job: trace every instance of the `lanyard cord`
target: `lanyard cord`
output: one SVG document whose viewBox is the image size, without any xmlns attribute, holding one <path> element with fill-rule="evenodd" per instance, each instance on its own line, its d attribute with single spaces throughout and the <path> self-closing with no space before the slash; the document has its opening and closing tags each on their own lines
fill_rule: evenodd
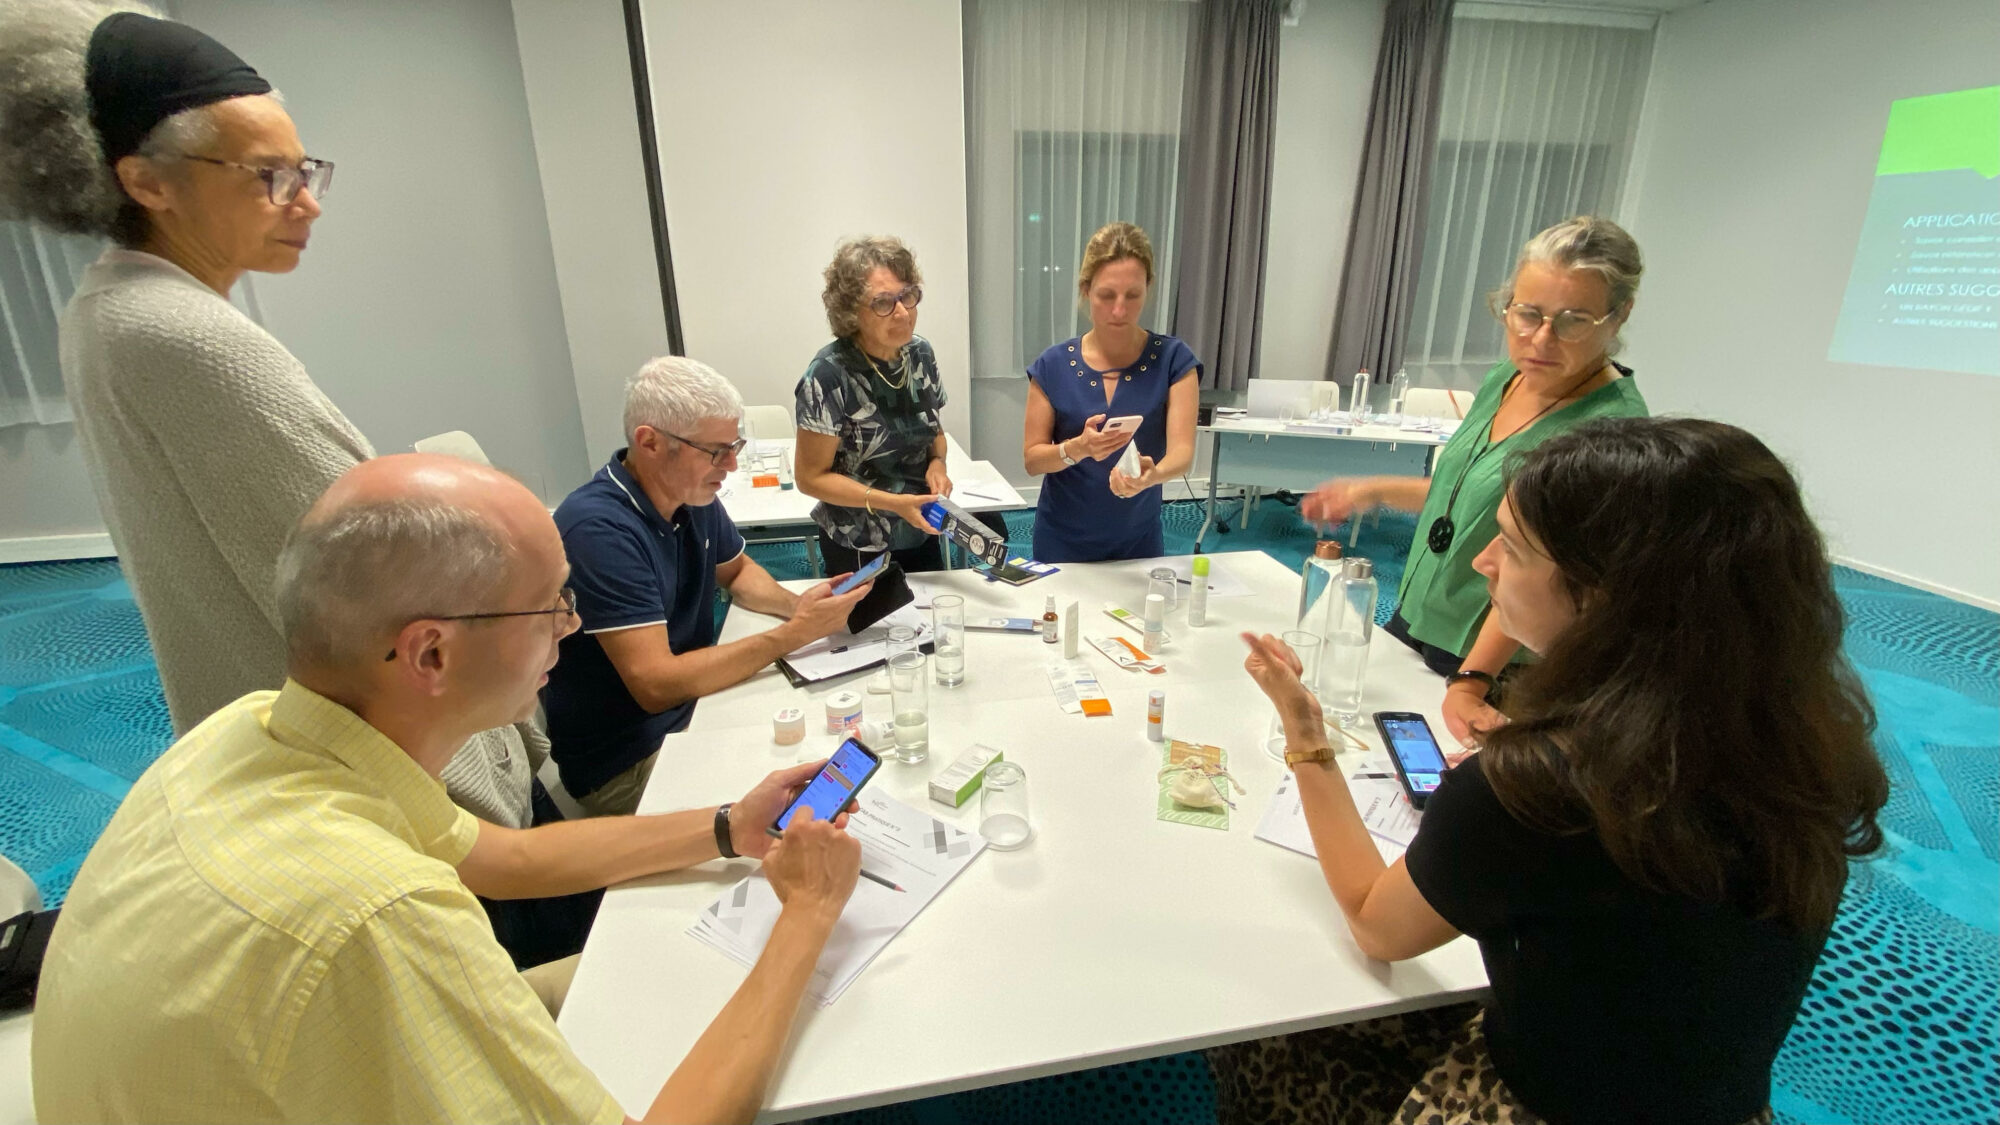
<svg viewBox="0 0 2000 1125">
<path fill-rule="evenodd" d="M 1604 369 L 1600 367 L 1592 370 L 1572 385 L 1561 395 L 1551 401 L 1507 438 L 1497 443 L 1492 440 L 1492 430 L 1500 408 L 1504 407 L 1507 397 L 1523 384 L 1518 382 L 1503 392 L 1502 403 L 1489 418 L 1485 431 L 1487 440 L 1463 467 L 1450 493 L 1444 511 L 1432 524 L 1427 534 L 1428 545 L 1434 553 L 1441 555 L 1449 550 L 1456 528 L 1451 516 L 1459 493 L 1472 468 L 1491 451 L 1530 429 L 1544 416 L 1560 405 Z"/>
</svg>

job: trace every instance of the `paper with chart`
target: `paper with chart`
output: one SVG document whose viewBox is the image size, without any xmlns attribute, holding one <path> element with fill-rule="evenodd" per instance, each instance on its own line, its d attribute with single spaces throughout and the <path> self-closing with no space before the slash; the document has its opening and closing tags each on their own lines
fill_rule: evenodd
<svg viewBox="0 0 2000 1125">
<path fill-rule="evenodd" d="M 1404 853 L 1419 827 L 1421 814 L 1410 805 L 1387 759 L 1368 759 L 1350 772 L 1347 783 L 1363 820 L 1385 861 L 1392 863 Z M 1318 856 L 1305 820 L 1294 774 L 1286 772 L 1268 805 L 1255 833 L 1257 838 L 1309 856 Z"/>
<path fill-rule="evenodd" d="M 784 656 L 785 663 L 805 681 L 817 682 L 882 663 L 887 659 L 887 634 L 892 625 L 907 625 L 916 631 L 916 643 L 920 646 L 931 641 L 931 628 L 927 617 L 912 604 L 902 606 L 859 634 L 840 632 L 805 645 Z"/>
<path fill-rule="evenodd" d="M 822 1007 L 832 1005 L 881 951 L 987 846 L 984 838 L 955 827 L 876 789 L 863 789 L 847 828 L 863 845 L 862 867 L 905 888 L 901 893 L 861 879 L 822 951 L 807 990 Z M 760 871 L 735 884 L 699 914 L 687 933 L 748 967 L 754 965 L 777 920 L 782 905 Z"/>
</svg>

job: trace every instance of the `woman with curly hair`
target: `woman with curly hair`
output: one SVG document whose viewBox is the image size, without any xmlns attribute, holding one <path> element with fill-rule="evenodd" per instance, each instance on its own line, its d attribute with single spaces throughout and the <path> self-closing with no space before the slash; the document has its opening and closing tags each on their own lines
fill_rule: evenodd
<svg viewBox="0 0 2000 1125">
<path fill-rule="evenodd" d="M 931 344 L 915 333 L 923 280 L 911 250 L 894 237 L 865 237 L 843 242 L 824 272 L 823 305 L 835 339 L 817 352 L 797 385 L 795 477 L 799 490 L 821 501 L 813 512 L 828 573 L 856 571 L 870 558 L 887 550 L 904 571 L 937 570 L 943 565 L 935 534 L 920 512 L 923 506 L 952 490 L 946 470 L 947 439 L 939 414 L 946 401 Z"/>
<path fill-rule="evenodd" d="M 272 85 L 225 46 L 192 26 L 155 17 L 136 5 L 76 0 L 0 0 L 0 217 L 31 220 L 55 231 L 100 236 L 112 243 L 81 279 L 59 327 L 64 385 L 101 511 L 145 622 L 177 735 L 246 693 L 282 687 L 287 662 L 274 589 L 278 554 L 288 532 L 331 482 L 375 451 L 282 344 L 227 299 L 246 272 L 287 273 L 299 266 L 332 180 L 333 163 L 310 156 Z M 516 829 L 561 816 L 532 776 L 547 739 L 526 723 L 476 734 L 442 771 L 452 799 L 487 820 Z M 523 900 L 491 904 L 497 934 L 524 966 L 578 951 L 595 903 Z"/>
</svg>

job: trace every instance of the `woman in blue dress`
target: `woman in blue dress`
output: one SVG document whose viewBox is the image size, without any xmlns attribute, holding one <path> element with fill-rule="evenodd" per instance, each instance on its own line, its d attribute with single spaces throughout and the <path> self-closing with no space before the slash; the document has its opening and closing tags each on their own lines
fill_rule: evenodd
<svg viewBox="0 0 2000 1125">
<path fill-rule="evenodd" d="M 1024 466 L 1029 473 L 1043 476 L 1034 529 L 1034 558 L 1046 562 L 1077 562 L 1156 557 L 1163 553 L 1160 485 L 1186 472 L 1194 456 L 1200 363 L 1181 339 L 1147 330 L 1139 324 L 1154 277 L 1152 245 L 1142 229 L 1119 221 L 1100 228 L 1087 244 L 1079 271 L 1079 295 L 1088 308 L 1093 327 L 1087 334 L 1050 347 L 1028 369 L 1030 385 L 1024 428 Z M 1116 470 L 1127 442 L 1137 442 L 1140 472 L 1135 477 Z M 1106 421 L 1133 415 L 1141 419 L 1135 430 L 1106 432 Z"/>
</svg>

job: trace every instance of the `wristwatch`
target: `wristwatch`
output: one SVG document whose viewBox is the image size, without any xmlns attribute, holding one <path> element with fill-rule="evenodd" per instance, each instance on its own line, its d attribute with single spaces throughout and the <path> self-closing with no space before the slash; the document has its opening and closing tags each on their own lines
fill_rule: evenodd
<svg viewBox="0 0 2000 1125">
<path fill-rule="evenodd" d="M 1066 466 L 1076 466 L 1079 462 L 1067 452 L 1066 441 L 1056 443 L 1059 455 Z"/>
<path fill-rule="evenodd" d="M 1295 766 L 1308 763 L 1324 763 L 1334 760 L 1334 752 L 1330 745 L 1323 743 L 1315 747 L 1301 750 L 1287 750 L 1284 756 L 1287 766 Z"/>
<path fill-rule="evenodd" d="M 714 818 L 714 834 L 721 858 L 738 858 L 739 854 L 733 849 L 730 822 L 730 812 L 734 803 L 724 803 L 717 808 Z"/>
<path fill-rule="evenodd" d="M 1498 682 L 1495 676 L 1486 672 L 1474 670 L 1460 670 L 1447 676 L 1447 689 L 1463 682 L 1475 682 L 1482 685 L 1482 699 L 1490 702 L 1492 694 L 1498 687 Z"/>
</svg>

